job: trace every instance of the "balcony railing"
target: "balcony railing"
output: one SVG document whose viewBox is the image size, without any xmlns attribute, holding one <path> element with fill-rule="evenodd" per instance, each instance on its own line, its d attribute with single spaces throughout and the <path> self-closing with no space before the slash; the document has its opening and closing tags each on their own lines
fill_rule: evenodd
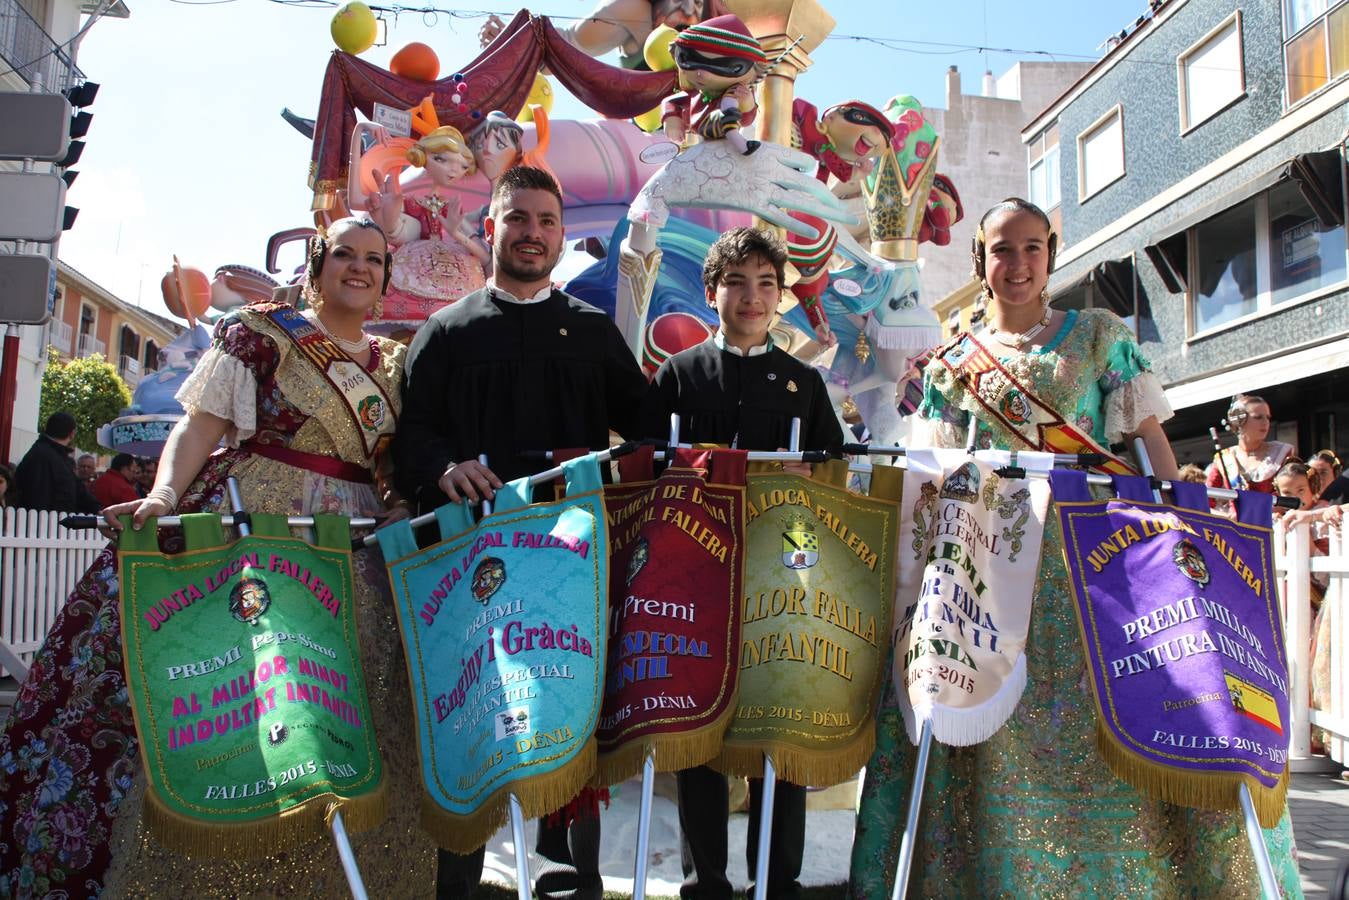
<svg viewBox="0 0 1349 900">
<path fill-rule="evenodd" d="M 96 353 L 106 355 L 106 344 L 91 335 L 85 334 L 81 334 L 78 338 L 76 356 L 80 358 L 84 358 Z"/>
<path fill-rule="evenodd" d="M 4 69 L 13 69 L 31 85 L 39 79 L 43 90 L 59 92 L 84 80 L 84 74 L 74 63 L 66 48 L 57 44 L 17 0 L 0 0 L 0 58 L 5 64 Z"/>
<path fill-rule="evenodd" d="M 120 357 L 119 374 L 129 387 L 135 387 L 139 382 L 141 375 L 141 371 L 140 364 L 137 358 L 125 355 Z"/>
<path fill-rule="evenodd" d="M 51 319 L 46 325 L 46 344 L 54 347 L 62 353 L 69 355 L 71 350 L 72 340 L 72 329 L 70 325 L 62 321 Z"/>
</svg>

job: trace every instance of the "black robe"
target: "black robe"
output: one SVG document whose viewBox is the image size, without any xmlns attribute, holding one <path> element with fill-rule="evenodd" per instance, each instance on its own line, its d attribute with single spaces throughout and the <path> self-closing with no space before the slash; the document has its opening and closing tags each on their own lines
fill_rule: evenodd
<svg viewBox="0 0 1349 900">
<path fill-rule="evenodd" d="M 401 492 L 425 511 L 447 502 L 437 483 L 448 465 L 487 454 L 489 466 L 504 482 L 548 467 L 545 463 L 520 458 L 520 451 L 576 448 L 605 449 L 611 429 L 626 437 L 634 436 L 646 380 L 614 323 L 599 309 L 555 289 L 547 300 L 526 304 L 494 299 L 486 288 L 434 313 L 413 339 L 407 358 L 403 386 L 403 405 L 394 442 L 395 478 Z"/>
<path fill-rule="evenodd" d="M 740 449 L 773 450 L 789 447 L 792 418 L 801 418 L 801 450 L 832 450 L 842 446 L 844 438 L 821 376 L 815 369 L 776 347 L 763 354 L 745 357 L 720 349 L 713 337 L 668 359 L 655 375 L 643 405 L 642 428 L 645 437 L 668 438 L 670 413 L 680 414 L 680 442 L 734 444 Z"/>
</svg>

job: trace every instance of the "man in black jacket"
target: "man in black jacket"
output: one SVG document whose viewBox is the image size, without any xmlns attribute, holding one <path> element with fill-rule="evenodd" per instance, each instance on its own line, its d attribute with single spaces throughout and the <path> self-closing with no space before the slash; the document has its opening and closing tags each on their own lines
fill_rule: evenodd
<svg viewBox="0 0 1349 900">
<path fill-rule="evenodd" d="M 491 499 L 501 484 L 543 467 L 521 458 L 521 451 L 608 446 L 610 429 L 632 438 L 646 381 L 613 321 L 600 310 L 552 287 L 551 276 L 563 247 L 562 201 L 557 184 L 549 174 L 525 165 L 507 170 L 495 184 L 485 231 L 493 252 L 494 273 L 487 286 L 434 313 L 413 339 L 405 366 L 402 411 L 394 444 L 395 474 L 401 492 L 424 513 L 450 501 Z M 599 819 L 581 815 L 568 828 L 540 823 L 537 851 L 565 867 L 538 878 L 535 895 L 543 898 L 565 893 L 577 900 L 598 900 L 603 890 L 598 868 Z M 484 857 L 482 848 L 469 855 L 440 851 L 437 882 L 438 898 L 469 897 L 480 881 Z M 477 460 L 479 453 L 488 456 L 486 467 Z"/>
<path fill-rule="evenodd" d="M 73 512 L 96 513 L 100 508 L 97 501 L 75 473 L 73 439 L 76 428 L 75 419 L 69 412 L 55 412 L 47 419 L 44 430 L 17 466 L 16 477 L 20 505 L 32 509 L 46 509 Z"/>
</svg>

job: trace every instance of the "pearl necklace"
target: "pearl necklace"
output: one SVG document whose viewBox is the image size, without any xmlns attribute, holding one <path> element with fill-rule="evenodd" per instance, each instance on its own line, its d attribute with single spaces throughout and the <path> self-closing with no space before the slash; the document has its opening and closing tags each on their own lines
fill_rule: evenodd
<svg viewBox="0 0 1349 900">
<path fill-rule="evenodd" d="M 1025 331 L 1018 334 L 1008 334 L 995 327 L 990 326 L 990 333 L 993 338 L 1006 346 L 1013 346 L 1019 349 L 1025 346 L 1047 327 L 1051 319 L 1051 310 L 1046 306 L 1043 317 L 1034 325 Z"/>
<path fill-rule="evenodd" d="M 343 339 L 332 333 L 317 315 L 306 311 L 305 315 L 319 330 L 342 350 L 349 355 L 355 355 L 365 352 L 369 347 L 369 337 L 362 332 L 360 338 L 352 340 Z"/>
</svg>

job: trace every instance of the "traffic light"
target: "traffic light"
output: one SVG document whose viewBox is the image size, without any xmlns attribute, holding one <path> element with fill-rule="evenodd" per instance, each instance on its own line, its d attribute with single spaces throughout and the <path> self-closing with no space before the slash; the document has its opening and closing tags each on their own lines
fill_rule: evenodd
<svg viewBox="0 0 1349 900">
<path fill-rule="evenodd" d="M 67 187 L 71 185 L 78 173 L 69 168 L 78 163 L 85 146 L 83 139 L 87 134 L 94 115 L 86 110 L 95 101 L 99 88 L 99 84 L 87 81 L 67 89 L 62 94 L 73 109 L 78 111 L 69 117 L 68 134 L 70 138 L 67 153 L 59 160 L 54 162 L 57 168 L 64 170 L 61 175 Z M 78 208 L 66 206 L 64 210 L 63 221 L 63 229 L 68 230 L 72 227 L 79 212 Z"/>
<path fill-rule="evenodd" d="M 87 81 L 60 94 L 0 92 L 0 154 L 0 159 L 23 161 L 22 171 L 0 171 L 0 240 L 19 241 L 18 252 L 0 255 L 0 323 L 40 324 L 49 315 L 54 294 L 56 245 L 62 232 L 73 225 L 79 210 L 65 205 L 66 192 L 78 173 L 71 168 L 81 156 L 92 116 L 85 108 L 93 104 L 99 85 Z M 27 241 L 53 245 L 49 252 L 27 253 Z M 34 163 L 51 162 L 51 171 L 34 171 Z"/>
</svg>

